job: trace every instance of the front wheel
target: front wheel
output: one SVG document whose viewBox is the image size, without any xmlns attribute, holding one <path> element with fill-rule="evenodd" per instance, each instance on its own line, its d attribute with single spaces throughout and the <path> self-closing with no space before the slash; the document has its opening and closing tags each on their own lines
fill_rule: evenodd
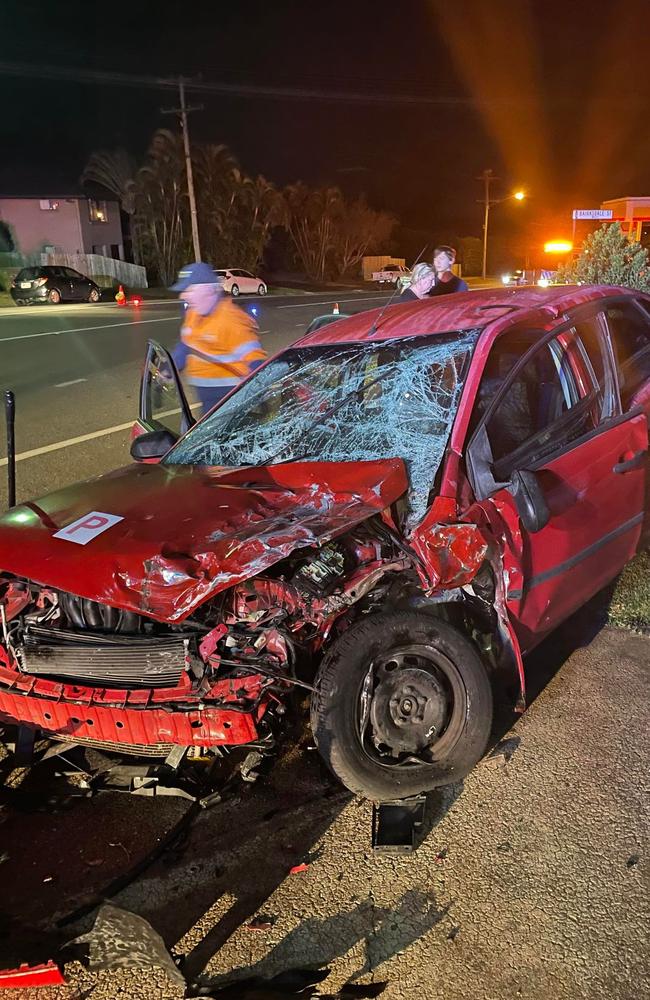
<svg viewBox="0 0 650 1000">
<path fill-rule="evenodd" d="M 333 645 L 322 661 L 316 680 L 317 693 L 312 697 L 311 722 L 316 744 L 328 766 L 351 791 L 377 801 L 405 798 L 462 779 L 474 766 L 485 751 L 490 732 L 493 713 L 491 685 L 484 664 L 472 643 L 453 627 L 427 614 L 391 612 L 372 616 L 350 627 Z"/>
<path fill-rule="evenodd" d="M 97 288 L 93 288 L 90 292 L 88 298 L 88 302 L 93 303 L 97 303 L 100 299 L 100 293 Z"/>
<path fill-rule="evenodd" d="M 234 297 L 238 297 L 240 294 L 240 290 L 238 285 L 234 284 L 233 284 L 231 288 L 231 295 Z"/>
<path fill-rule="evenodd" d="M 61 301 L 61 296 L 60 292 L 56 289 L 51 289 L 49 292 L 47 297 L 49 302 L 52 304 L 59 304 Z"/>
<path fill-rule="evenodd" d="M 265 285 L 264 284 L 260 284 L 258 288 L 258 295 L 263 296 L 267 294 L 267 289 Z"/>
</svg>

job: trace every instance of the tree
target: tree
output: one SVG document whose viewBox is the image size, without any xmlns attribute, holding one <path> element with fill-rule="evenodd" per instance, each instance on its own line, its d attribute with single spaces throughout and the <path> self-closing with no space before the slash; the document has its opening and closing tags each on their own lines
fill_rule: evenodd
<svg viewBox="0 0 650 1000">
<path fill-rule="evenodd" d="M 134 158 L 125 149 L 118 149 L 113 151 L 104 150 L 92 153 L 81 176 L 81 184 L 96 183 L 116 195 L 124 212 L 131 216 L 135 209 L 133 182 L 137 171 L 137 166 Z"/>
<path fill-rule="evenodd" d="M 376 253 L 389 241 L 396 224 L 397 220 L 387 213 L 371 209 L 361 197 L 347 206 L 343 205 L 342 216 L 335 230 L 334 247 L 334 262 L 339 275 L 344 276 L 350 273 L 372 249 Z"/>
<path fill-rule="evenodd" d="M 639 242 L 629 241 L 623 232 L 619 223 L 604 225 L 585 239 L 581 252 L 577 259 L 559 270 L 562 277 L 567 281 L 588 284 L 603 284 L 622 285 L 645 291 L 650 291 L 650 264 L 648 258 L 648 252 Z"/>
<path fill-rule="evenodd" d="M 346 275 L 370 250 L 378 251 L 389 238 L 396 223 L 395 219 L 385 213 L 373 210 L 361 199 L 348 204 L 338 188 L 311 189 L 301 182 L 287 187 L 284 192 L 286 215 L 284 221 L 303 269 L 307 275 L 318 280 Z"/>
<path fill-rule="evenodd" d="M 167 130 L 159 130 L 154 135 L 148 153 L 147 163 L 138 170 L 134 183 L 134 228 L 142 251 L 144 264 L 151 268 L 161 282 L 166 285 L 170 284 L 181 265 L 191 257 L 190 227 L 185 164 L 182 140 L 180 136 Z"/>
</svg>

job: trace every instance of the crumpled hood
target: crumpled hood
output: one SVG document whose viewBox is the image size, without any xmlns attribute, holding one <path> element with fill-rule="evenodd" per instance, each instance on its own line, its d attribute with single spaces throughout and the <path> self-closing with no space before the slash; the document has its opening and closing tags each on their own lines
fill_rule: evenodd
<svg viewBox="0 0 650 1000">
<path fill-rule="evenodd" d="M 306 462 L 233 470 L 157 465 L 132 465 L 96 479 L 81 483 L 11 509 L 0 518 L 0 569 L 47 586 L 167 622 L 181 621 L 209 597 L 270 567 L 297 548 L 321 544 L 387 507 L 407 490 L 407 474 L 401 458 L 361 462 L 329 463 Z"/>
</svg>

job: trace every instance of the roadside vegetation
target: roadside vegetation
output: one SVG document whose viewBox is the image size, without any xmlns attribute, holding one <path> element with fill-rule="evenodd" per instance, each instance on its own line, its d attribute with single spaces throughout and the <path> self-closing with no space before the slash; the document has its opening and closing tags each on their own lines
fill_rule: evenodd
<svg viewBox="0 0 650 1000">
<path fill-rule="evenodd" d="M 608 610 L 608 622 L 613 625 L 650 633 L 650 553 L 646 551 L 640 553 L 624 570 L 619 579 Z"/>
<path fill-rule="evenodd" d="M 256 270 L 273 236 L 279 237 L 297 266 L 310 278 L 318 280 L 337 279 L 357 272 L 362 256 L 387 251 L 397 219 L 387 213 L 371 209 L 363 198 L 348 200 L 337 187 L 313 188 L 299 182 L 280 190 L 262 176 L 250 177 L 243 171 L 232 152 L 223 144 L 195 144 L 191 153 L 197 200 L 197 216 L 203 257 L 217 266 L 236 266 Z M 168 130 L 158 130 L 153 136 L 144 163 L 139 164 L 124 150 L 102 151 L 92 154 L 81 179 L 85 185 L 100 185 L 118 197 L 123 211 L 129 218 L 135 262 L 146 265 L 152 284 L 169 285 L 182 264 L 192 258 L 191 224 L 182 136 Z"/>
</svg>

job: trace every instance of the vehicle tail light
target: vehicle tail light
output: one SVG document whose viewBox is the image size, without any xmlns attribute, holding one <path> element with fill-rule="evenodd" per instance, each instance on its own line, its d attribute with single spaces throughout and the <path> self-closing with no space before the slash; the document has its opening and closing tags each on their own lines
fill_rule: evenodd
<svg viewBox="0 0 650 1000">
<path fill-rule="evenodd" d="M 38 287 L 44 285 L 48 281 L 47 277 L 42 277 L 35 279 L 33 283 L 35 287 Z"/>
</svg>

